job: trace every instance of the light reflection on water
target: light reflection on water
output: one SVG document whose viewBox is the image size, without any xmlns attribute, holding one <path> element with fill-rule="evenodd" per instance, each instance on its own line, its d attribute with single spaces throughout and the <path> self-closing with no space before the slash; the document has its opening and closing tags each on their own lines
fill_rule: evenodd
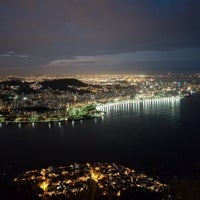
<svg viewBox="0 0 200 200">
<path fill-rule="evenodd" d="M 105 110 L 107 114 L 105 119 L 110 119 L 112 122 L 112 119 L 118 117 L 123 118 L 123 117 L 127 118 L 132 117 L 132 118 L 145 117 L 143 116 L 148 117 L 159 116 L 160 118 L 164 118 L 169 121 L 173 123 L 178 123 L 180 119 L 180 103 L 181 102 L 178 100 L 173 101 L 148 102 L 133 104 L 123 104 L 110 107 L 109 107 Z"/>
<path fill-rule="evenodd" d="M 127 103 L 106 107 L 106 108 L 102 110 L 105 111 L 105 116 L 91 120 L 89 120 L 94 122 L 94 124 L 100 123 L 100 124 L 104 122 L 104 120 L 107 120 L 121 116 L 136 117 L 147 115 L 165 115 L 166 118 L 176 121 L 179 116 L 180 105 L 180 101 L 181 100 L 177 99 L 175 100 L 165 100 L 148 102 L 148 101 L 144 102 L 132 103 Z M 63 126 L 72 127 L 79 126 L 85 123 L 88 123 L 88 120 L 84 121 L 83 120 L 77 121 L 72 120 L 74 121 L 69 122 L 65 121 L 66 122 L 60 122 L 38 123 L 20 123 L 8 124 L 0 123 L 0 128 L 1 128 L 6 125 L 16 126 L 16 124 L 18 128 L 26 127 L 30 128 L 34 128 L 35 126 L 39 127 L 48 125 L 48 128 L 56 128 L 54 127 L 62 128 Z"/>
<path fill-rule="evenodd" d="M 54 123 L 44 123 L 39 124 L 35 123 L 33 129 L 32 124 L 21 124 L 21 128 L 16 124 L 10 126 L 6 125 L 2 125 L 0 136 L 0 172 L 8 169 L 7 165 L 12 165 L 12 173 L 15 173 L 35 168 L 47 167 L 50 165 L 66 165 L 75 162 L 116 162 L 132 168 L 139 168 L 139 170 L 151 170 L 155 168 L 159 169 L 159 172 L 173 173 L 186 172 L 189 168 L 198 164 L 197 156 L 200 152 L 198 148 L 200 139 L 198 133 L 192 132 L 192 137 L 189 136 L 187 126 L 191 124 L 194 128 L 198 127 L 198 115 L 200 108 L 196 103 L 194 107 L 189 101 L 181 101 L 169 102 L 165 102 L 140 104 L 129 104 L 112 107 L 107 112 L 104 117 L 90 120 Z M 188 114 L 189 111 L 193 113 L 193 121 Z"/>
</svg>

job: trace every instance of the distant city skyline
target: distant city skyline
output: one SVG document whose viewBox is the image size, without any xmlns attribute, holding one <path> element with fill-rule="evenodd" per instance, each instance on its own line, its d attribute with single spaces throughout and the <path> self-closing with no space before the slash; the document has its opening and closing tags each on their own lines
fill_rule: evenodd
<svg viewBox="0 0 200 200">
<path fill-rule="evenodd" d="M 54 74 L 109 73 L 123 73 L 188 72 L 200 72 L 200 12 L 199 14 L 200 1 L 196 0 L 85 0 L 45 0 L 41 1 L 37 0 L 18 0 L 17 2 L 1 0 L 0 5 L 0 75 L 31 75 Z"/>
</svg>

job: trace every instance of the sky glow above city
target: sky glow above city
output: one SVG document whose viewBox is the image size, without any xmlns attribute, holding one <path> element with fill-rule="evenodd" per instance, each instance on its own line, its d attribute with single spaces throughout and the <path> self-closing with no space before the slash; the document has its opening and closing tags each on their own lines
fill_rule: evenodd
<svg viewBox="0 0 200 200">
<path fill-rule="evenodd" d="M 200 11 L 200 0 L 55 0 L 17 0 L 0 0 L 0 75 L 17 75 L 60 74 L 103 73 L 132 73 L 139 72 L 143 73 L 176 72 L 200 72 Z"/>
</svg>

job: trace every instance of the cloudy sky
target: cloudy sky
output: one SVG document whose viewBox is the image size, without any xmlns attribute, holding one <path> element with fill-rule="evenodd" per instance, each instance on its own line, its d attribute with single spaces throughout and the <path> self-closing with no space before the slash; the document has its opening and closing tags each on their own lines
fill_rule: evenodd
<svg viewBox="0 0 200 200">
<path fill-rule="evenodd" d="M 200 72 L 200 0 L 0 0 L 0 75 L 9 74 L 25 75 L 28 74 L 59 74 L 101 73 L 110 72 L 114 73 L 149 72 Z"/>
</svg>

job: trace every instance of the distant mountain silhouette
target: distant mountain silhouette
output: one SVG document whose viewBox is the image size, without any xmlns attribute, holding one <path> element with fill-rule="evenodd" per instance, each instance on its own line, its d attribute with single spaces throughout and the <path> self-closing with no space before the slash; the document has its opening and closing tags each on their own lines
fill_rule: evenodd
<svg viewBox="0 0 200 200">
<path fill-rule="evenodd" d="M 81 87 L 81 86 L 83 87 L 88 85 L 76 79 L 57 79 L 55 80 L 51 80 L 40 82 L 41 86 L 42 84 L 43 89 L 52 88 L 50 89 L 57 90 L 55 89 L 62 90 L 71 90 L 70 86 L 76 86 Z"/>
<path fill-rule="evenodd" d="M 19 80 L 15 79 L 17 80 L 12 80 L 8 81 L 0 82 L 1 85 L 12 87 L 10 86 L 17 86 L 19 87 L 17 91 L 16 89 L 16 93 L 20 93 L 18 94 L 25 93 L 23 94 L 35 93 L 36 91 L 31 88 L 30 87 L 29 85 L 30 83 L 20 80 Z"/>
<path fill-rule="evenodd" d="M 55 79 L 53 80 L 47 80 L 38 83 L 42 85 L 42 87 L 40 90 L 51 88 L 53 90 L 66 90 L 72 92 L 84 93 L 87 91 L 81 91 L 74 88 L 72 87 L 84 87 L 88 85 L 76 79 Z M 31 83 L 16 79 L 14 80 L 12 80 L 0 82 L 0 85 L 11 87 L 11 86 L 18 87 L 15 92 L 20 94 L 22 93 L 26 94 L 40 92 L 30 88 L 30 85 Z"/>
</svg>

